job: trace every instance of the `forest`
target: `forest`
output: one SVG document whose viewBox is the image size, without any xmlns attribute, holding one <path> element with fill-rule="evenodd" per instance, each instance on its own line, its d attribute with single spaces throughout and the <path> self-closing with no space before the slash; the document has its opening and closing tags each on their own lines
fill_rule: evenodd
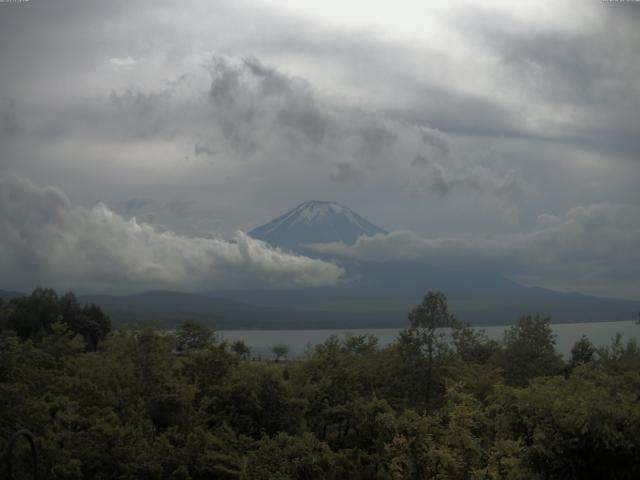
<svg viewBox="0 0 640 480">
<path fill-rule="evenodd" d="M 471 329 L 449 312 L 444 294 L 430 291 L 408 315 L 407 325 L 393 344 L 382 348 L 371 335 L 334 337 L 310 350 L 304 358 L 288 359 L 284 348 L 276 359 L 255 360 L 246 344 L 223 342 L 210 327 L 188 320 L 171 333 L 151 326 L 112 328 L 108 317 L 95 305 L 80 305 L 72 292 L 59 296 L 53 290 L 38 288 L 30 295 L 0 303 L 0 453 L 16 430 L 26 428 L 33 434 L 38 449 L 40 479 L 245 479 L 249 480 L 382 479 L 640 479 L 640 349 L 634 340 L 625 343 L 618 337 L 606 346 L 595 346 L 584 336 L 565 359 L 555 351 L 550 319 L 525 314 L 497 342 L 487 339 L 481 330 Z M 15 478 L 33 478 L 28 443 L 19 439 L 13 451 L 12 469 Z M 0 468 L 0 479 L 9 474 L 5 457 Z"/>
</svg>

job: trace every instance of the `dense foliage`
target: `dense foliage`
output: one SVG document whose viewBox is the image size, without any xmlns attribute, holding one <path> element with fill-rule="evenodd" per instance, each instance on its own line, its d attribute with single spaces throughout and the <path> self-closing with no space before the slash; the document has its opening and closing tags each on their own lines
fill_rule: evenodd
<svg viewBox="0 0 640 480">
<path fill-rule="evenodd" d="M 618 339 L 609 347 L 597 349 L 585 338 L 577 342 L 567 363 L 554 351 L 554 338 L 547 319 L 526 316 L 507 332 L 502 342 L 489 341 L 482 333 L 465 327 L 448 312 L 444 295 L 430 292 L 409 316 L 409 326 L 390 347 L 380 348 L 374 336 L 332 337 L 300 360 L 253 361 L 245 344 L 220 342 L 206 327 L 188 321 L 174 335 L 148 328 L 109 331 L 108 319 L 95 307 L 80 307 L 70 293 L 59 298 L 52 291 L 39 289 L 30 297 L 0 305 L 0 451 L 14 431 L 25 426 L 37 437 L 46 478 L 65 479 L 465 479 L 640 478 L 640 348 L 632 341 L 625 345 Z M 276 357 L 286 358 L 286 351 L 277 346 Z M 19 460 L 26 452 L 16 451 Z"/>
</svg>

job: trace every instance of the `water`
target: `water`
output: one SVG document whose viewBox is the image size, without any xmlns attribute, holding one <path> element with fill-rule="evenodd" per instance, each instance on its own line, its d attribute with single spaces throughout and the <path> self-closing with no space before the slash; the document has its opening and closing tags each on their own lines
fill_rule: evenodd
<svg viewBox="0 0 640 480">
<path fill-rule="evenodd" d="M 326 339 L 333 335 L 343 338 L 347 334 L 357 335 L 370 334 L 377 337 L 381 346 L 390 345 L 397 337 L 399 329 L 354 329 L 350 330 L 336 329 L 324 330 L 232 330 L 220 331 L 221 337 L 229 341 L 242 340 L 251 348 L 251 355 L 255 357 L 272 358 L 271 346 L 279 344 L 287 345 L 290 349 L 289 358 L 301 357 L 315 345 L 323 343 Z M 556 350 L 566 357 L 570 355 L 571 349 L 575 342 L 585 335 L 597 346 L 609 345 L 617 333 L 621 333 L 623 342 L 640 338 L 640 326 L 633 321 L 615 322 L 556 324 L 552 324 L 552 329 L 556 335 Z M 510 326 L 490 326 L 482 328 L 490 339 L 502 340 L 504 331 Z"/>
</svg>

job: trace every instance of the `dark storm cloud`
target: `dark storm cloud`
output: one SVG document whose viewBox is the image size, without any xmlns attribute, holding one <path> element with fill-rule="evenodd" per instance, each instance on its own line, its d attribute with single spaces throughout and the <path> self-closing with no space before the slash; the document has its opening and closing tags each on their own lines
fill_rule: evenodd
<svg viewBox="0 0 640 480">
<path fill-rule="evenodd" d="M 211 62 L 212 83 L 210 89 L 210 95 L 216 107 L 216 118 L 225 137 L 231 140 L 232 144 L 240 146 L 245 144 L 245 139 L 253 137 L 251 150 L 255 151 L 260 142 L 254 133 L 257 128 L 264 128 L 264 124 L 273 122 L 285 130 L 297 132 L 316 144 L 321 143 L 326 133 L 328 120 L 322 110 L 316 105 L 316 101 L 308 83 L 302 79 L 286 77 L 273 68 L 262 64 L 256 58 L 232 59 L 221 56 L 214 56 Z"/>
<path fill-rule="evenodd" d="M 522 20 L 513 18 L 489 8 L 474 7 L 456 20 L 477 41 L 500 60 L 514 83 L 540 102 L 560 112 L 564 109 L 572 114 L 570 120 L 553 132 L 521 131 L 526 135 L 560 139 L 619 155 L 635 157 L 640 149 L 640 117 L 636 114 L 640 106 L 640 91 L 637 80 L 640 70 L 640 63 L 629 60 L 636 55 L 640 39 L 638 9 L 622 7 L 601 2 L 588 7 L 590 15 L 576 16 L 573 28 L 565 29 L 549 26 L 532 27 Z M 573 2 L 574 10 L 579 11 L 584 4 Z"/>
<path fill-rule="evenodd" d="M 551 27 L 527 28 L 525 21 L 506 18 L 494 12 L 487 12 L 482 16 L 488 22 L 478 23 L 475 14 L 473 19 L 468 19 L 475 27 L 470 31 L 479 40 L 483 42 L 530 87 L 556 101 L 593 105 L 611 102 L 621 107 L 627 99 L 620 99 L 615 93 L 633 87 L 632 76 L 639 68 L 629 61 L 629 54 L 633 52 L 640 39 L 637 23 L 613 8 L 603 6 L 598 9 L 598 21 L 584 20 L 579 30 L 561 30 Z M 639 99 L 631 97 L 634 102 Z"/>
<path fill-rule="evenodd" d="M 272 66 L 266 65 L 254 57 L 242 58 L 215 55 L 209 63 L 212 79 L 209 93 L 213 103 L 212 118 L 220 129 L 222 139 L 242 157 L 250 157 L 263 151 L 263 146 L 276 143 L 298 149 L 310 149 L 327 154 L 359 158 L 359 162 L 341 161 L 333 163 L 328 177 L 335 183 L 342 184 L 361 180 L 383 160 L 396 147 L 398 140 L 397 126 L 392 126 L 384 116 L 345 105 L 337 105 L 329 100 L 320 98 L 307 79 L 285 75 Z"/>
</svg>

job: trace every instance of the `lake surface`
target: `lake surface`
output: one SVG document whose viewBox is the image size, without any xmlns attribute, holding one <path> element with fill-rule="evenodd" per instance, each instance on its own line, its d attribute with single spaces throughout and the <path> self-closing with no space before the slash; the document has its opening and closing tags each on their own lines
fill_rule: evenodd
<svg viewBox="0 0 640 480">
<path fill-rule="evenodd" d="M 272 358 L 271 346 L 278 344 L 283 344 L 288 346 L 290 350 L 289 358 L 301 357 L 315 345 L 323 343 L 329 336 L 336 335 L 341 338 L 347 335 L 362 335 L 368 333 L 377 337 L 381 346 L 390 345 L 397 337 L 399 329 L 328 329 L 324 330 L 227 330 L 219 332 L 223 338 L 230 341 L 243 340 L 251 349 L 251 355 L 255 357 Z M 626 344 L 627 340 L 640 338 L 640 326 L 633 321 L 585 323 L 561 324 L 552 324 L 552 329 L 556 336 L 556 350 L 566 357 L 570 355 L 571 349 L 575 342 L 585 335 L 597 346 L 609 345 L 618 332 L 622 335 L 622 339 Z M 490 326 L 482 328 L 490 339 L 501 340 L 505 330 L 511 326 Z"/>
</svg>

